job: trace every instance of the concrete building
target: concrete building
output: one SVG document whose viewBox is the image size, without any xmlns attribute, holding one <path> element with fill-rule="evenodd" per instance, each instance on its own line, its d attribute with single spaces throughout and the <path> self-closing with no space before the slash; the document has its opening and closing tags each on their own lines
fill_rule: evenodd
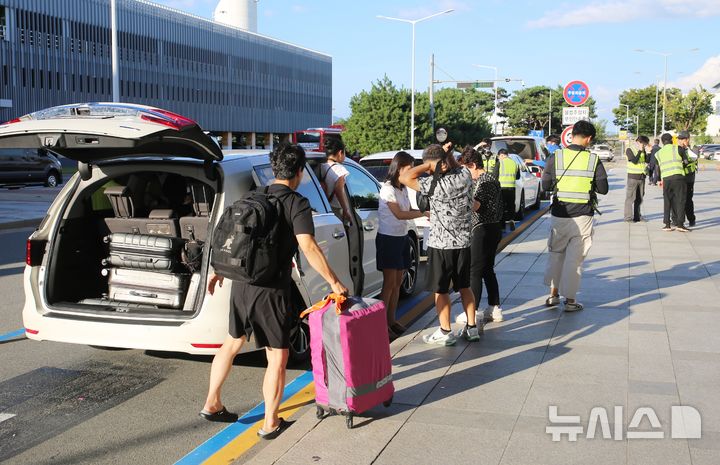
<svg viewBox="0 0 720 465">
<path fill-rule="evenodd" d="M 255 0 L 221 0 L 215 12 L 217 22 L 143 0 L 117 0 L 120 101 L 156 106 L 192 118 L 204 128 L 222 136 L 224 147 L 267 145 L 297 130 L 330 125 L 332 104 L 332 59 L 328 55 L 270 38 L 239 27 L 257 28 Z M 0 0 L 0 122 L 41 109 L 62 104 L 93 101 L 112 101 L 111 28 L 110 0 Z"/>
<path fill-rule="evenodd" d="M 720 83 L 719 83 L 712 87 L 712 89 L 715 95 L 712 101 L 713 112 L 708 118 L 706 130 L 706 135 L 714 137 L 720 137 Z"/>
</svg>

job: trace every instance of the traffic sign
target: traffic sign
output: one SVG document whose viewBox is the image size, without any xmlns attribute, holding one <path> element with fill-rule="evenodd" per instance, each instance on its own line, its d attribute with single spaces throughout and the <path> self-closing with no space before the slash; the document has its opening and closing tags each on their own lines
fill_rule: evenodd
<svg viewBox="0 0 720 465">
<path fill-rule="evenodd" d="M 531 130 L 528 132 L 528 136 L 543 138 L 544 136 L 544 130 Z"/>
<path fill-rule="evenodd" d="M 563 97 L 568 104 L 574 106 L 579 106 L 585 104 L 590 97 L 590 93 L 588 85 L 582 81 L 576 81 L 572 81 L 566 85 L 563 91 Z"/>
<path fill-rule="evenodd" d="M 582 120 L 589 121 L 589 107 L 563 107 L 563 111 L 562 122 L 563 125 L 573 125 L 577 122 Z"/>
<path fill-rule="evenodd" d="M 561 134 L 561 141 L 564 147 L 568 147 L 572 142 L 572 126 L 569 126 L 565 128 Z"/>
</svg>

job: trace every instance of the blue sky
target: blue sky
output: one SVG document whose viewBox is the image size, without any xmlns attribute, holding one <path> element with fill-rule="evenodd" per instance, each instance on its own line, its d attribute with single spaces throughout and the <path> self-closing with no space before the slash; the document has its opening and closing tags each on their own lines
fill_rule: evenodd
<svg viewBox="0 0 720 465">
<path fill-rule="evenodd" d="M 430 53 L 435 53 L 437 79 L 493 79 L 493 70 L 475 68 L 473 64 L 498 66 L 500 77 L 521 78 L 527 86 L 564 84 L 572 80 L 585 80 L 597 102 L 600 117 L 612 121 L 611 111 L 617 104 L 617 94 L 624 89 L 650 85 L 664 70 L 663 57 L 632 51 L 639 48 L 677 53 L 669 58 L 668 81 L 686 90 L 699 84 L 710 86 L 720 82 L 720 42 L 715 38 L 720 20 L 720 0 L 584 0 L 554 3 L 530 0 L 458 0 L 332 1 L 326 0 L 304 1 L 260 0 L 258 4 L 258 33 L 333 55 L 333 115 L 349 116 L 349 99 L 386 74 L 399 86 L 410 88 L 411 28 L 410 24 L 378 19 L 377 15 L 414 19 L 452 8 L 454 12 L 416 25 L 416 90 L 428 89 Z M 163 4 L 204 17 L 211 17 L 218 0 L 159 0 Z M 505 85 L 511 91 L 519 88 L 519 83 Z"/>
</svg>

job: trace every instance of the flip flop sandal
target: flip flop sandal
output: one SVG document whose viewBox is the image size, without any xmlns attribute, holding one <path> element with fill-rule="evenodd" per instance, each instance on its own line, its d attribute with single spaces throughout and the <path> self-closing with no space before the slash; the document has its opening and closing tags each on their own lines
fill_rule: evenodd
<svg viewBox="0 0 720 465">
<path fill-rule="evenodd" d="M 564 305 L 564 311 L 567 312 L 573 312 L 583 310 L 584 308 L 582 304 L 576 302 L 574 303 L 567 303 L 567 301 Z"/>
<path fill-rule="evenodd" d="M 270 432 L 265 432 L 261 427 L 257 432 L 257 436 L 262 439 L 266 440 L 270 440 L 274 439 L 282 433 L 291 423 L 287 422 L 282 418 L 279 418 L 280 422 L 276 429 Z"/>
<path fill-rule="evenodd" d="M 208 421 L 214 422 L 233 423 L 238 420 L 238 415 L 234 413 L 228 412 L 224 406 L 223 406 L 221 410 L 213 413 L 203 410 L 201 410 L 198 415 Z"/>
</svg>

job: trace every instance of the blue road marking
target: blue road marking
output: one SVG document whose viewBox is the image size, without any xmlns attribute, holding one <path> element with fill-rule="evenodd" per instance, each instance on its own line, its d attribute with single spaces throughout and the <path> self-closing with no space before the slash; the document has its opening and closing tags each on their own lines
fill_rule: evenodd
<svg viewBox="0 0 720 465">
<path fill-rule="evenodd" d="M 0 335 L 0 342 L 2 342 L 18 338 L 25 335 L 25 329 L 21 329 L 19 330 L 18 330 L 3 334 Z"/>
<path fill-rule="evenodd" d="M 258 421 L 264 418 L 264 402 L 262 402 L 239 418 L 237 422 L 231 424 L 206 441 L 177 462 L 175 465 L 194 465 L 202 463 L 237 437 L 248 429 Z M 285 388 L 283 397 L 281 403 L 286 401 L 313 381 L 312 372 L 306 371 L 288 384 Z"/>
</svg>

